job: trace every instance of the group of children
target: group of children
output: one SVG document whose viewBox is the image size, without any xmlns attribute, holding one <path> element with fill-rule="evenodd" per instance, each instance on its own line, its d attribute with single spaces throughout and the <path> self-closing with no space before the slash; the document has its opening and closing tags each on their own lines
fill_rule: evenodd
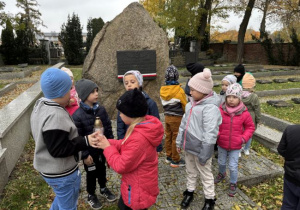
<svg viewBox="0 0 300 210">
<path fill-rule="evenodd" d="M 142 90 L 143 78 L 139 71 L 133 70 L 124 73 L 123 81 L 126 91 L 118 100 L 116 106 L 118 111 L 117 122 L 117 132 L 118 140 L 114 140 L 111 123 L 105 108 L 98 103 L 98 93 L 99 87 L 92 80 L 82 79 L 74 84 L 73 73 L 67 68 L 61 69 L 49 68 L 41 75 L 41 85 L 44 96 L 36 102 L 31 118 L 31 124 L 33 136 L 36 142 L 34 165 L 48 184 L 52 187 L 56 195 L 50 209 L 76 209 L 80 185 L 80 172 L 78 168 L 78 161 L 83 160 L 86 173 L 88 202 L 93 209 L 100 209 L 102 206 L 95 193 L 97 179 L 100 186 L 100 195 L 104 197 L 109 201 L 114 201 L 118 198 L 106 186 L 106 162 L 115 172 L 122 174 L 121 195 L 118 203 L 119 209 L 146 209 L 154 204 L 159 193 L 158 184 L 158 155 L 162 150 L 161 142 L 165 131 L 166 162 L 173 167 L 186 166 L 187 176 L 187 189 L 183 192 L 184 198 L 181 203 L 181 208 L 187 208 L 193 199 L 193 194 L 196 187 L 197 175 L 199 171 L 206 201 L 202 209 L 213 209 L 215 204 L 215 184 L 225 179 L 227 156 L 229 163 L 230 179 L 229 196 L 234 196 L 237 187 L 238 161 L 242 145 L 250 141 L 260 117 L 258 96 L 252 92 L 256 81 L 251 74 L 239 70 L 238 75 L 227 75 L 222 81 L 222 90 L 219 95 L 214 92 L 211 71 L 197 62 L 186 67 L 192 74 L 184 91 L 178 82 L 179 74 L 177 68 L 172 65 L 167 68 L 165 76 L 166 85 L 161 87 L 160 94 L 165 116 L 165 130 L 160 122 L 158 109 L 156 103 Z M 219 175 L 214 179 L 211 167 L 214 147 L 217 142 L 218 148 Z M 96 116 L 101 119 L 104 129 L 103 134 L 93 131 Z M 185 160 L 180 157 L 181 149 L 185 150 Z M 236 79 L 241 75 L 242 87 L 238 84 Z M 244 146 L 245 155 L 249 155 L 249 147 Z M 188 90 L 188 101 L 186 95 Z"/>
</svg>

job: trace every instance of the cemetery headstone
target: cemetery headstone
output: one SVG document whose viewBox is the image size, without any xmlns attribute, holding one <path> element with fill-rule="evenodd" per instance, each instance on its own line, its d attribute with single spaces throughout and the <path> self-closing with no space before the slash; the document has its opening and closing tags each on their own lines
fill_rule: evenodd
<svg viewBox="0 0 300 210">
<path fill-rule="evenodd" d="M 292 98 L 291 100 L 296 104 L 300 104 L 300 98 Z"/>
<path fill-rule="evenodd" d="M 268 84 L 272 83 L 272 81 L 268 80 L 257 80 L 255 81 L 259 84 Z"/>
<path fill-rule="evenodd" d="M 169 49 L 167 35 L 153 20 L 153 19 L 140 3 L 134 2 L 127 6 L 122 13 L 115 17 L 111 22 L 107 22 L 93 40 L 93 43 L 83 65 L 83 78 L 89 79 L 97 83 L 99 87 L 100 102 L 106 109 L 112 120 L 117 116 L 116 104 L 117 100 L 125 91 L 124 85 L 118 78 L 118 64 L 117 53 L 124 51 L 139 51 L 150 50 L 155 51 L 156 57 L 156 78 L 152 80 L 144 80 L 143 89 L 157 104 L 162 113 L 162 107 L 160 102 L 159 93 L 160 88 L 164 83 L 165 70 L 169 64 Z M 139 69 L 128 69 L 126 70 L 141 70 Z M 121 69 L 124 71 L 127 69 Z"/>
<path fill-rule="evenodd" d="M 272 80 L 276 83 L 286 83 L 289 81 L 285 79 L 274 79 Z"/>
<path fill-rule="evenodd" d="M 287 101 L 279 100 L 271 100 L 267 101 L 268 104 L 275 107 L 292 107 L 293 105 L 289 103 L 285 102 Z"/>
<path fill-rule="evenodd" d="M 228 71 L 222 71 L 223 74 L 232 74 L 232 72 Z"/>
<path fill-rule="evenodd" d="M 293 82 L 300 82 L 300 78 L 288 78 L 288 81 Z"/>
<path fill-rule="evenodd" d="M 217 82 L 213 84 L 213 87 L 219 87 L 220 85 L 221 84 Z"/>
</svg>

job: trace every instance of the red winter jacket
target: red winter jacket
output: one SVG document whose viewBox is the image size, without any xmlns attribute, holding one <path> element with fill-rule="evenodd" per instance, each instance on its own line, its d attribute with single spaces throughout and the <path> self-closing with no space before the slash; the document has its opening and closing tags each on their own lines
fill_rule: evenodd
<svg viewBox="0 0 300 210">
<path fill-rule="evenodd" d="M 218 145 L 223 148 L 227 150 L 237 150 L 241 149 L 243 143 L 246 143 L 252 136 L 255 130 L 255 126 L 252 119 L 250 114 L 248 111 L 246 106 L 239 112 L 235 115 L 232 117 L 226 112 L 225 103 L 224 104 L 220 106 L 220 110 L 222 117 L 222 123 L 219 128 L 219 136 L 217 142 Z"/>
<path fill-rule="evenodd" d="M 121 193 L 125 204 L 133 209 L 143 209 L 148 208 L 156 202 L 157 195 L 159 194 L 158 181 L 158 158 L 156 150 L 156 147 L 160 144 L 163 137 L 164 131 L 162 124 L 157 118 L 149 115 L 147 115 L 146 120 L 136 125 L 132 133 L 123 145 L 121 143 L 125 140 L 109 140 L 111 145 L 104 150 L 104 154 L 109 165 L 118 173 L 122 175 L 121 186 Z"/>
</svg>

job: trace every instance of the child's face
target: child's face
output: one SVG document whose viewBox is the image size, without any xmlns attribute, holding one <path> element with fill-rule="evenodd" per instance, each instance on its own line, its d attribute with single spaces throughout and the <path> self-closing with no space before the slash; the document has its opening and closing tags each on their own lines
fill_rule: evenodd
<svg viewBox="0 0 300 210">
<path fill-rule="evenodd" d="M 98 93 L 98 88 L 95 88 L 89 95 L 85 102 L 86 103 L 91 106 L 95 103 L 97 102 L 99 94 Z"/>
<path fill-rule="evenodd" d="M 224 80 L 222 80 L 222 91 L 225 92 L 226 92 L 227 89 L 230 84 L 228 81 Z"/>
<path fill-rule="evenodd" d="M 240 101 L 241 100 L 237 97 L 232 95 L 230 95 L 226 97 L 226 101 L 227 105 L 231 107 L 235 107 L 239 105 Z"/>
<path fill-rule="evenodd" d="M 202 99 L 207 95 L 205 94 L 204 94 L 200 92 L 199 92 L 191 87 L 190 88 L 190 93 L 194 101 L 198 101 Z"/>
<path fill-rule="evenodd" d="M 124 83 L 126 91 L 133 90 L 135 88 L 139 89 L 139 84 L 137 79 L 133 74 L 129 74 L 125 76 L 124 79 Z"/>
<path fill-rule="evenodd" d="M 68 91 L 63 97 L 59 98 L 51 99 L 63 107 L 65 107 L 69 104 L 70 98 L 70 91 Z"/>
<path fill-rule="evenodd" d="M 126 125 L 130 125 L 133 120 L 134 119 L 127 116 L 121 112 L 120 111 L 120 116 L 122 120 Z"/>
<path fill-rule="evenodd" d="M 234 74 L 236 77 L 240 77 L 242 74 L 238 72 L 234 72 Z"/>
</svg>

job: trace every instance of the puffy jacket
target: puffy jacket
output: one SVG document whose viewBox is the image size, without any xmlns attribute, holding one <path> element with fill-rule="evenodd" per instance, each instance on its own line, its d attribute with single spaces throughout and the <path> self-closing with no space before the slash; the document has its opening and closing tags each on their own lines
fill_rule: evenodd
<svg viewBox="0 0 300 210">
<path fill-rule="evenodd" d="M 242 98 L 243 103 L 244 103 L 248 110 L 252 118 L 255 125 L 256 128 L 257 126 L 257 125 L 260 121 L 261 115 L 260 104 L 259 99 L 256 93 L 251 93 L 248 97 Z"/>
<path fill-rule="evenodd" d="M 287 127 L 283 133 L 282 138 L 279 144 L 277 149 L 279 154 L 284 157 L 285 161 L 284 166 L 285 174 L 285 178 L 289 181 L 300 187 L 300 143 L 299 139 L 300 133 L 300 125 L 291 125 Z"/>
<path fill-rule="evenodd" d="M 109 140 L 111 145 L 104 150 L 104 154 L 109 165 L 118 173 L 122 175 L 121 186 L 121 192 L 125 205 L 126 205 L 133 209 L 141 209 L 148 208 L 156 202 L 157 195 L 159 194 L 158 181 L 158 158 L 156 148 L 161 142 L 164 132 L 162 123 L 155 117 L 146 114 L 146 120 L 136 125 L 132 133 L 122 145 L 123 140 Z"/>
<path fill-rule="evenodd" d="M 166 86 L 162 86 L 160 90 L 160 96 L 164 110 L 164 114 L 167 115 L 174 115 L 183 116 L 187 102 L 186 96 L 183 89 L 182 89 L 180 85 L 164 85 Z"/>
<path fill-rule="evenodd" d="M 78 134 L 81 136 L 89 135 L 89 134 L 93 133 L 94 125 L 94 124 L 96 117 L 100 117 L 101 120 L 104 128 L 104 135 L 108 138 L 114 138 L 110 119 L 104 107 L 98 104 L 94 104 L 94 108 L 89 107 L 81 101 L 80 105 L 80 109 L 79 107 L 72 116 L 75 124 L 78 130 Z M 93 158 L 99 157 L 101 151 L 102 154 L 102 149 L 98 149 L 91 147 L 90 148 L 82 153 L 82 159 L 86 159 L 90 154 Z"/>
<path fill-rule="evenodd" d="M 217 94 L 213 92 L 212 96 L 206 98 L 196 103 L 190 98 L 191 102 L 186 105 L 185 112 L 180 125 L 178 134 L 176 140 L 176 146 L 182 148 L 187 152 L 192 154 L 198 156 L 199 162 L 203 165 L 205 165 L 207 160 L 211 158 L 213 153 L 214 146 L 216 142 L 219 129 L 219 125 L 220 125 L 222 121 L 220 112 L 218 106 L 219 100 Z"/>
<path fill-rule="evenodd" d="M 247 110 L 246 106 L 232 117 L 227 113 L 225 103 L 220 106 L 220 110 L 222 117 L 222 124 L 220 125 L 219 132 L 219 136 L 217 142 L 218 145 L 223 148 L 227 150 L 236 150 L 241 149 L 243 143 L 246 143 L 252 136 L 255 130 L 255 127 L 252 119 L 250 114 Z"/>
</svg>

